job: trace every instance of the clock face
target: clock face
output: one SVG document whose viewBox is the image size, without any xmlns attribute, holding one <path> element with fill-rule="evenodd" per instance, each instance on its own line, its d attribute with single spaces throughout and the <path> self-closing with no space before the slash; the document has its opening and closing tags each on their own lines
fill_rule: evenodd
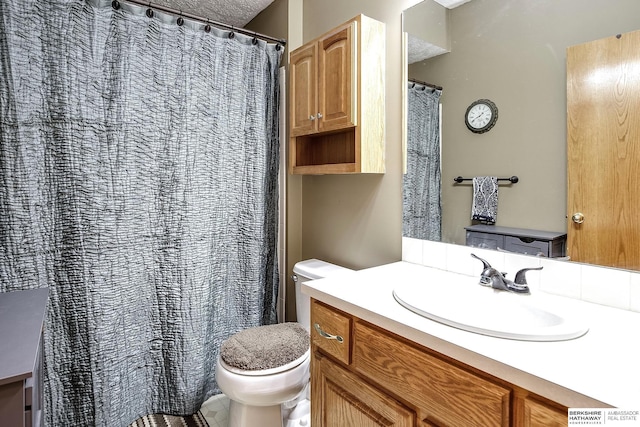
<svg viewBox="0 0 640 427">
<path fill-rule="evenodd" d="M 494 126 L 497 120 L 497 108 L 493 102 L 489 100 L 479 100 L 474 102 L 468 107 L 465 118 L 466 126 L 472 131 L 478 133 L 486 132 Z"/>
</svg>

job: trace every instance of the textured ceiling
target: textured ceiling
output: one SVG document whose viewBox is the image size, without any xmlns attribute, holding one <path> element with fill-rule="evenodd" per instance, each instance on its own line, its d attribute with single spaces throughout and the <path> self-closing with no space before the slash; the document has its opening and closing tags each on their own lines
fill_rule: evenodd
<svg viewBox="0 0 640 427">
<path fill-rule="evenodd" d="M 274 0 L 155 0 L 153 3 L 179 10 L 213 20 L 238 27 L 243 27 L 265 8 L 271 4 Z M 443 6 L 452 9 L 471 0 L 434 0 Z"/>
<path fill-rule="evenodd" d="M 273 2 L 273 0 L 153 0 L 152 3 L 178 10 L 208 19 L 237 27 L 243 27 L 259 13 Z"/>
</svg>

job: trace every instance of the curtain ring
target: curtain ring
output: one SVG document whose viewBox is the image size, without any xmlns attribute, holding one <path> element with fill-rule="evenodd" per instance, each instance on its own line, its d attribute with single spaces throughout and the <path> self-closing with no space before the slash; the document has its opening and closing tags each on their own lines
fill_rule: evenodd
<svg viewBox="0 0 640 427">
<path fill-rule="evenodd" d="M 113 0 L 111 4 L 113 9 L 115 10 L 119 10 L 120 8 L 120 4 L 117 0 Z"/>
<path fill-rule="evenodd" d="M 234 28 L 235 27 L 231 26 L 231 31 L 228 36 L 229 39 L 233 39 L 235 37 Z"/>
<path fill-rule="evenodd" d="M 149 18 L 153 18 L 154 14 L 154 12 L 152 8 L 151 9 L 151 4 L 149 1 L 148 8 L 146 11 L 146 16 Z"/>
<path fill-rule="evenodd" d="M 204 28 L 204 30 L 207 34 L 208 33 L 211 31 L 211 27 L 209 23 L 209 21 L 207 18 L 207 23 Z"/>
<path fill-rule="evenodd" d="M 254 38 L 253 36 L 252 43 L 253 45 L 257 45 L 258 43 L 257 35 L 258 34 L 254 33 Z"/>
<path fill-rule="evenodd" d="M 279 51 L 280 51 L 282 46 L 279 44 L 276 45 L 276 50 Z"/>
<path fill-rule="evenodd" d="M 180 11 L 180 15 L 177 20 L 177 24 L 178 26 L 182 26 L 184 23 L 184 19 L 182 17 L 182 11 Z"/>
</svg>

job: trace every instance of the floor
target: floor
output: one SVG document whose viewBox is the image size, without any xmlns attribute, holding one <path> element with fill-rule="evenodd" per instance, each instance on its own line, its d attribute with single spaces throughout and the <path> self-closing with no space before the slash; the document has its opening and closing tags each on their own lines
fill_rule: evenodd
<svg viewBox="0 0 640 427">
<path fill-rule="evenodd" d="M 201 407 L 200 411 L 210 427 L 228 427 L 229 399 L 223 393 L 209 398 Z M 309 400 L 303 399 L 293 408 L 287 409 L 283 406 L 283 425 L 290 426 L 290 425 L 301 426 L 309 425 Z"/>
<path fill-rule="evenodd" d="M 202 406 L 200 410 L 210 427 L 227 427 L 228 419 L 229 399 L 224 394 L 221 394 L 210 397 Z"/>
</svg>

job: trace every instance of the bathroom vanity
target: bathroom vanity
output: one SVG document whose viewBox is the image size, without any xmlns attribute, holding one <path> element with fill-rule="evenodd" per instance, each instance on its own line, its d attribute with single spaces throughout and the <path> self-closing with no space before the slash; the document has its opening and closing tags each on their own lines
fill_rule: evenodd
<svg viewBox="0 0 640 427">
<path fill-rule="evenodd" d="M 545 342 L 510 340 L 469 332 L 433 321 L 408 310 L 396 302 L 392 294 L 395 284 L 408 281 L 420 286 L 456 286 L 456 281 L 464 281 L 461 292 L 476 278 L 402 262 L 358 271 L 347 277 L 303 283 L 303 291 L 312 297 L 312 416 L 314 426 L 352 425 L 419 426 L 567 426 L 567 407 L 611 407 L 636 408 L 640 398 L 640 374 L 635 366 L 640 358 L 640 352 L 631 341 L 631 331 L 640 329 L 640 314 L 563 298 L 562 305 L 573 315 L 588 314 L 590 329 L 585 336 L 572 340 Z M 445 285 L 440 280 L 443 274 L 451 274 Z M 603 343 L 616 342 L 615 349 Z"/>
</svg>

